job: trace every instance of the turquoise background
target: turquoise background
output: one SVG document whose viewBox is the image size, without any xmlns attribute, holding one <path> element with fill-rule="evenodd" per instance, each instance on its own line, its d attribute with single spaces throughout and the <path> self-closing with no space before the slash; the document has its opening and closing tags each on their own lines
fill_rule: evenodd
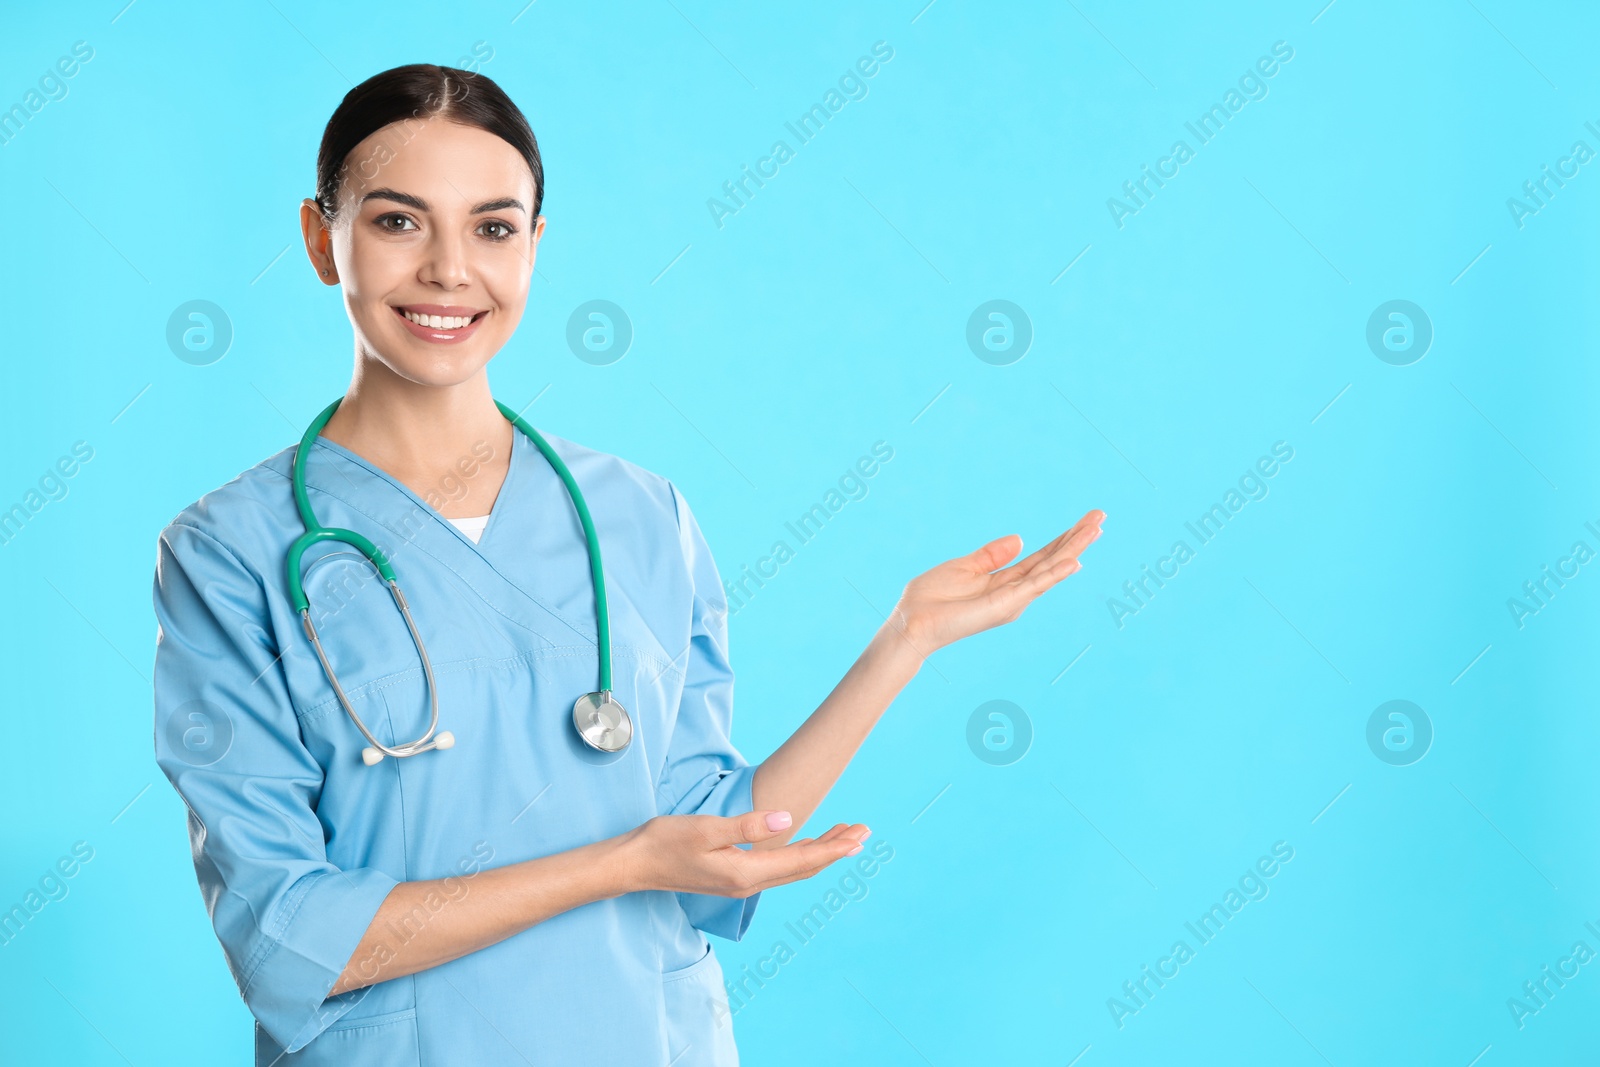
<svg viewBox="0 0 1600 1067">
<path fill-rule="evenodd" d="M 186 504 L 286 445 L 349 380 L 351 336 L 338 294 L 314 280 L 295 223 L 326 118 L 352 83 L 405 61 L 476 62 L 527 111 L 545 156 L 548 226 L 525 322 L 490 370 L 497 394 L 540 426 L 672 477 L 692 503 L 727 579 L 756 564 L 877 440 L 894 456 L 732 619 L 739 747 L 755 762 L 780 744 L 845 673 L 910 577 L 1010 531 L 1037 548 L 1092 506 L 1110 515 L 1083 568 L 1011 624 L 938 652 L 888 711 L 811 825 L 865 821 L 894 855 L 804 946 L 784 926 L 824 898 L 843 870 L 767 892 L 744 941 L 715 943 L 730 979 L 789 939 L 795 955 L 739 1005 L 735 1032 L 749 1064 L 1542 1064 L 1577 1061 L 1596 1037 L 1600 964 L 1584 966 L 1519 1027 L 1508 1001 L 1581 942 L 1600 952 L 1594 697 L 1600 564 L 1588 563 L 1520 627 L 1507 602 L 1582 541 L 1600 550 L 1594 307 L 1600 163 L 1590 162 L 1519 226 L 1506 202 L 1600 125 L 1592 6 L 1487 0 L 1120 5 L 1107 2 L 719 5 L 697 0 L 627 4 L 178 4 L 13 5 L 0 38 L 0 107 L 19 102 L 78 40 L 94 54 L 0 149 L 6 378 L 0 509 L 19 502 L 78 440 L 94 453 L 0 550 L 9 733 L 0 906 L 8 909 L 80 840 L 94 855 L 0 952 L 6 1062 L 97 1064 L 248 1063 L 251 1029 L 196 891 L 181 805 L 152 760 L 150 595 L 157 531 Z M 634 340 L 622 359 L 597 367 L 567 347 L 568 316 L 595 298 L 624 308 Z M 179 360 L 165 338 L 173 309 L 202 298 L 225 309 L 232 346 L 208 366 Z M 1422 307 L 1434 336 L 1420 361 L 1392 366 L 1367 345 L 1368 317 L 1390 299 Z M 1422 759 L 1394 766 L 1367 744 L 1368 718 L 1390 699 L 1420 706 L 1434 734 Z M 996 298 L 1024 309 L 1032 346 L 1005 366 L 980 359 L 965 339 L 973 310 Z M 1185 530 L 1280 440 L 1294 455 L 1203 548 Z M 1294 53 L 1207 145 L 1184 129 L 1278 43 Z M 881 40 L 894 54 L 807 145 L 785 130 Z M 1186 930 L 1279 841 L 1294 853 L 1207 945 Z M 720 228 L 706 202 L 782 138 L 795 155 Z M 1182 138 L 1195 155 L 1119 228 L 1106 202 Z M 1119 628 L 1107 603 L 1181 538 L 1196 555 Z M 1109 1001 L 1183 939 L 1194 956 L 1119 1026 Z M 1015 703 L 1009 752 L 969 746 L 969 719 L 993 699 Z"/>
</svg>

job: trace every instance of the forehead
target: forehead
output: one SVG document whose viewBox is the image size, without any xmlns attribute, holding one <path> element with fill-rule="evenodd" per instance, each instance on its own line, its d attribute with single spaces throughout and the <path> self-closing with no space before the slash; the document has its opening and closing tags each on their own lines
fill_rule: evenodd
<svg viewBox="0 0 1600 1067">
<path fill-rule="evenodd" d="M 519 198 L 531 211 L 533 180 L 527 162 L 511 144 L 490 132 L 439 117 L 404 119 L 378 129 L 351 150 L 344 164 L 342 197 L 347 203 L 373 188 L 388 187 L 425 198 L 436 211 L 508 196 Z"/>
</svg>

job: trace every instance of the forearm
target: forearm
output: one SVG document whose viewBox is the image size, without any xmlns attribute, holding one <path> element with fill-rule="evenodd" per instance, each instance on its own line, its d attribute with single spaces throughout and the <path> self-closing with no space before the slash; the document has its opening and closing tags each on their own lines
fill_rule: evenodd
<svg viewBox="0 0 1600 1067">
<path fill-rule="evenodd" d="M 623 835 L 547 856 L 451 878 L 402 882 L 388 894 L 329 995 L 333 995 L 421 971 L 487 947 L 560 913 L 590 902 L 616 897 L 635 889 L 633 864 Z"/>
<path fill-rule="evenodd" d="M 824 701 L 780 748 L 758 766 L 753 779 L 753 805 L 756 810 L 787 810 L 794 817 L 790 831 L 754 844 L 753 848 L 777 848 L 788 842 L 819 806 L 891 702 L 919 670 L 925 653 L 886 623 Z"/>
</svg>

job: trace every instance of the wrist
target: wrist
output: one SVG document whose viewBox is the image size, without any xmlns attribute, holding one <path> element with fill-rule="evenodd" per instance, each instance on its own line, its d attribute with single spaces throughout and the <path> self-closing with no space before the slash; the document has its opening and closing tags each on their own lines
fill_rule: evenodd
<svg viewBox="0 0 1600 1067">
<path fill-rule="evenodd" d="M 875 650 L 898 677 L 907 682 L 919 671 L 924 661 L 936 648 L 931 639 L 910 626 L 904 618 L 896 611 L 880 628 L 871 643 Z"/>
<path fill-rule="evenodd" d="M 602 885 L 610 898 L 651 888 L 653 881 L 649 875 L 642 844 L 641 827 L 596 843 L 593 847 L 599 850 L 598 864 Z"/>
</svg>

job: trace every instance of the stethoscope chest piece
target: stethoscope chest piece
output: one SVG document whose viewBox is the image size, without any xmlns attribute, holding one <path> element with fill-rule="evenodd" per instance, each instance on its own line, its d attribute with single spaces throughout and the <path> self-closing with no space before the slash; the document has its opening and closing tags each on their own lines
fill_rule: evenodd
<svg viewBox="0 0 1600 1067">
<path fill-rule="evenodd" d="M 573 721 L 578 734 L 589 747 L 601 752 L 616 753 L 626 748 L 631 740 L 633 729 L 629 714 L 608 690 L 585 694 L 574 704 Z"/>
</svg>

